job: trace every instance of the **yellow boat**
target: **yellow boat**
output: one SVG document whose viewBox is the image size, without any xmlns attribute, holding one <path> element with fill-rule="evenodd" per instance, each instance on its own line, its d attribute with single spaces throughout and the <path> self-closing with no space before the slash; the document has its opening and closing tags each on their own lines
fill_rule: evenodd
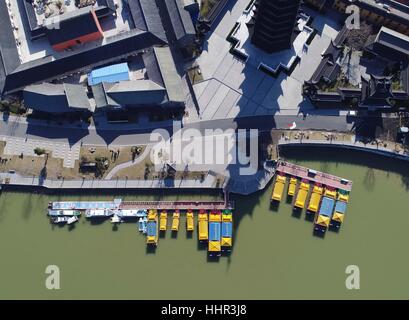
<svg viewBox="0 0 409 320">
<path fill-rule="evenodd" d="M 273 191 L 271 200 L 274 201 L 281 201 L 284 188 L 286 181 L 286 177 L 281 175 L 278 175 L 276 179 L 276 180 Z"/>
<path fill-rule="evenodd" d="M 192 211 L 190 210 L 188 210 L 186 220 L 187 231 L 193 231 L 194 229 L 194 216 Z"/>
<path fill-rule="evenodd" d="M 180 222 L 180 213 L 177 209 L 173 214 L 172 225 L 171 230 L 174 231 L 178 231 Z"/>
<path fill-rule="evenodd" d="M 208 216 L 206 212 L 202 210 L 201 210 L 198 215 L 198 237 L 199 241 L 207 241 L 208 239 Z"/>
<path fill-rule="evenodd" d="M 316 224 L 326 229 L 326 227 L 327 229 L 330 223 L 330 218 L 326 216 L 322 215 L 318 215 L 316 219 L 315 225 Z"/>
<path fill-rule="evenodd" d="M 288 190 L 288 196 L 294 196 L 296 189 L 297 183 L 297 179 L 293 177 L 291 178 L 290 179 Z"/>
<path fill-rule="evenodd" d="M 160 231 L 166 231 L 167 227 L 167 213 L 165 210 L 161 212 L 160 217 Z"/>
<path fill-rule="evenodd" d="M 336 227 L 339 228 L 342 223 L 343 223 L 345 215 L 347 204 L 346 202 L 339 200 L 338 200 L 335 205 L 334 214 L 333 213 L 331 224 Z"/>
<path fill-rule="evenodd" d="M 346 203 L 348 203 L 349 199 L 349 194 L 348 192 L 343 190 L 339 190 L 338 195 L 338 200 L 343 201 Z"/>
<path fill-rule="evenodd" d="M 147 224 L 147 244 L 150 245 L 154 245 L 156 246 L 158 242 L 158 220 L 157 211 L 155 210 L 150 210 L 148 211 Z"/>
<path fill-rule="evenodd" d="M 209 215 L 209 225 L 208 223 L 209 230 L 209 234 L 208 251 L 209 255 L 214 256 L 220 256 L 221 252 L 221 224 L 222 216 L 220 211 L 212 211 Z"/>
<path fill-rule="evenodd" d="M 305 182 L 301 182 L 299 190 L 295 201 L 294 206 L 300 209 L 303 209 L 305 206 L 306 199 L 309 191 L 310 186 L 309 184 Z"/>
<path fill-rule="evenodd" d="M 327 189 L 326 189 L 324 194 L 325 196 L 335 200 L 336 198 L 336 194 L 337 194 L 335 190 Z"/>
<path fill-rule="evenodd" d="M 319 206 L 320 202 L 323 192 L 323 187 L 316 185 L 315 185 L 313 189 L 307 210 L 312 212 L 315 213 L 318 211 Z"/>
</svg>

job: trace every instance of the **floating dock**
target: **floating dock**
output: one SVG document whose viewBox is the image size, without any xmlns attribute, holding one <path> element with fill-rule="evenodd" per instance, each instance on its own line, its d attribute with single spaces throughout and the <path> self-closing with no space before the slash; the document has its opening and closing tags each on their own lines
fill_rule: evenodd
<svg viewBox="0 0 409 320">
<path fill-rule="evenodd" d="M 83 201 L 73 202 L 61 201 L 51 202 L 49 205 L 52 210 L 85 210 L 94 209 L 127 210 L 138 210 L 155 209 L 159 211 L 166 210 L 209 210 L 213 211 L 218 210 L 223 210 L 227 209 L 232 210 L 234 209 L 234 201 L 123 201 L 120 199 L 115 199 L 112 201 Z"/>
<path fill-rule="evenodd" d="M 282 161 L 277 162 L 276 170 L 277 174 L 284 174 L 302 179 L 307 180 L 312 183 L 317 184 L 321 184 L 325 187 L 330 187 L 335 189 L 344 190 L 350 192 L 352 188 L 352 181 L 347 180 L 336 176 L 314 170 L 308 168 Z"/>
</svg>

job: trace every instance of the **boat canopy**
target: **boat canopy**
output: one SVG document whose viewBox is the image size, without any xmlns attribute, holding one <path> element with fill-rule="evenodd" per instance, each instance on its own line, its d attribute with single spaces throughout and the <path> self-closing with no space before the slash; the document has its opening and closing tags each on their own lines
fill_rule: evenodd
<svg viewBox="0 0 409 320">
<path fill-rule="evenodd" d="M 221 245 L 225 247 L 232 246 L 232 238 L 228 237 L 229 238 L 224 238 L 223 236 L 221 243 Z"/>
<path fill-rule="evenodd" d="M 335 212 L 332 218 L 335 221 L 342 223 L 344 219 L 344 214 L 336 212 Z"/>
<path fill-rule="evenodd" d="M 319 225 L 324 226 L 322 227 L 327 227 L 329 226 L 330 218 L 326 216 L 321 215 L 320 214 L 317 218 L 316 224 Z"/>
<path fill-rule="evenodd" d="M 345 214 L 347 205 L 344 201 L 337 201 L 335 207 L 335 212 L 338 213 Z"/>
</svg>

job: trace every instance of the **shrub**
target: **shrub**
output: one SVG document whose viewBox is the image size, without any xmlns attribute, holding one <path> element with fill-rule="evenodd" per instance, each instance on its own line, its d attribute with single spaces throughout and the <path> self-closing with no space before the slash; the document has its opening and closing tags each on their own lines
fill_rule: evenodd
<svg viewBox="0 0 409 320">
<path fill-rule="evenodd" d="M 34 149 L 34 153 L 39 156 L 46 154 L 46 150 L 42 148 L 37 147 L 37 148 Z"/>
</svg>

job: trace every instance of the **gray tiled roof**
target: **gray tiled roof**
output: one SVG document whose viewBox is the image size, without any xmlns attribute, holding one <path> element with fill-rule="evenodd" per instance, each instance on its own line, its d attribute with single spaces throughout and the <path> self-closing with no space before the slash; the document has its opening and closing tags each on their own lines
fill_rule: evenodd
<svg viewBox="0 0 409 320">
<path fill-rule="evenodd" d="M 150 80 L 138 80 L 134 81 L 122 81 L 114 85 L 107 91 L 107 95 L 116 102 L 120 105 L 124 106 L 145 105 L 159 105 L 167 101 L 166 96 L 166 90 L 162 87 L 155 83 Z"/>
<path fill-rule="evenodd" d="M 196 32 L 193 24 L 192 19 L 188 11 L 184 9 L 184 3 L 180 0 L 164 0 L 167 8 L 175 35 L 177 40 L 181 39 L 187 35 L 195 35 Z"/>
<path fill-rule="evenodd" d="M 92 111 L 86 94 L 85 89 L 82 85 L 66 84 L 59 84 L 44 83 L 40 84 L 32 85 L 26 87 L 23 92 L 24 101 L 26 106 L 34 110 L 54 113 L 72 112 L 86 110 Z"/>
<path fill-rule="evenodd" d="M 91 111 L 95 111 L 91 108 L 87 94 L 83 85 L 65 83 L 64 85 L 63 83 L 65 93 L 67 98 L 68 105 L 70 108 L 87 109 Z"/>
<path fill-rule="evenodd" d="M 377 36 L 375 41 L 383 45 L 391 48 L 405 54 L 409 54 L 409 37 L 405 35 L 385 27 L 382 27 L 379 32 Z"/>
<path fill-rule="evenodd" d="M 136 28 L 141 30 L 150 32 L 166 43 L 167 43 L 166 33 L 165 33 L 160 17 L 159 10 L 154 0 L 129 0 L 128 2 L 132 17 Z"/>
<path fill-rule="evenodd" d="M 143 55 L 143 59 L 145 64 L 149 79 L 155 82 L 166 89 L 169 101 L 174 102 L 184 102 L 185 98 L 182 88 L 182 84 L 180 76 L 177 72 L 171 52 L 169 47 L 155 47 L 150 51 Z"/>
<path fill-rule="evenodd" d="M 18 53 L 12 29 L 11 23 L 9 18 L 8 9 L 5 1 L 0 1 L 0 95 L 3 90 L 6 80 L 6 76 L 16 68 L 17 68 L 20 63 L 18 57 Z"/>
</svg>

